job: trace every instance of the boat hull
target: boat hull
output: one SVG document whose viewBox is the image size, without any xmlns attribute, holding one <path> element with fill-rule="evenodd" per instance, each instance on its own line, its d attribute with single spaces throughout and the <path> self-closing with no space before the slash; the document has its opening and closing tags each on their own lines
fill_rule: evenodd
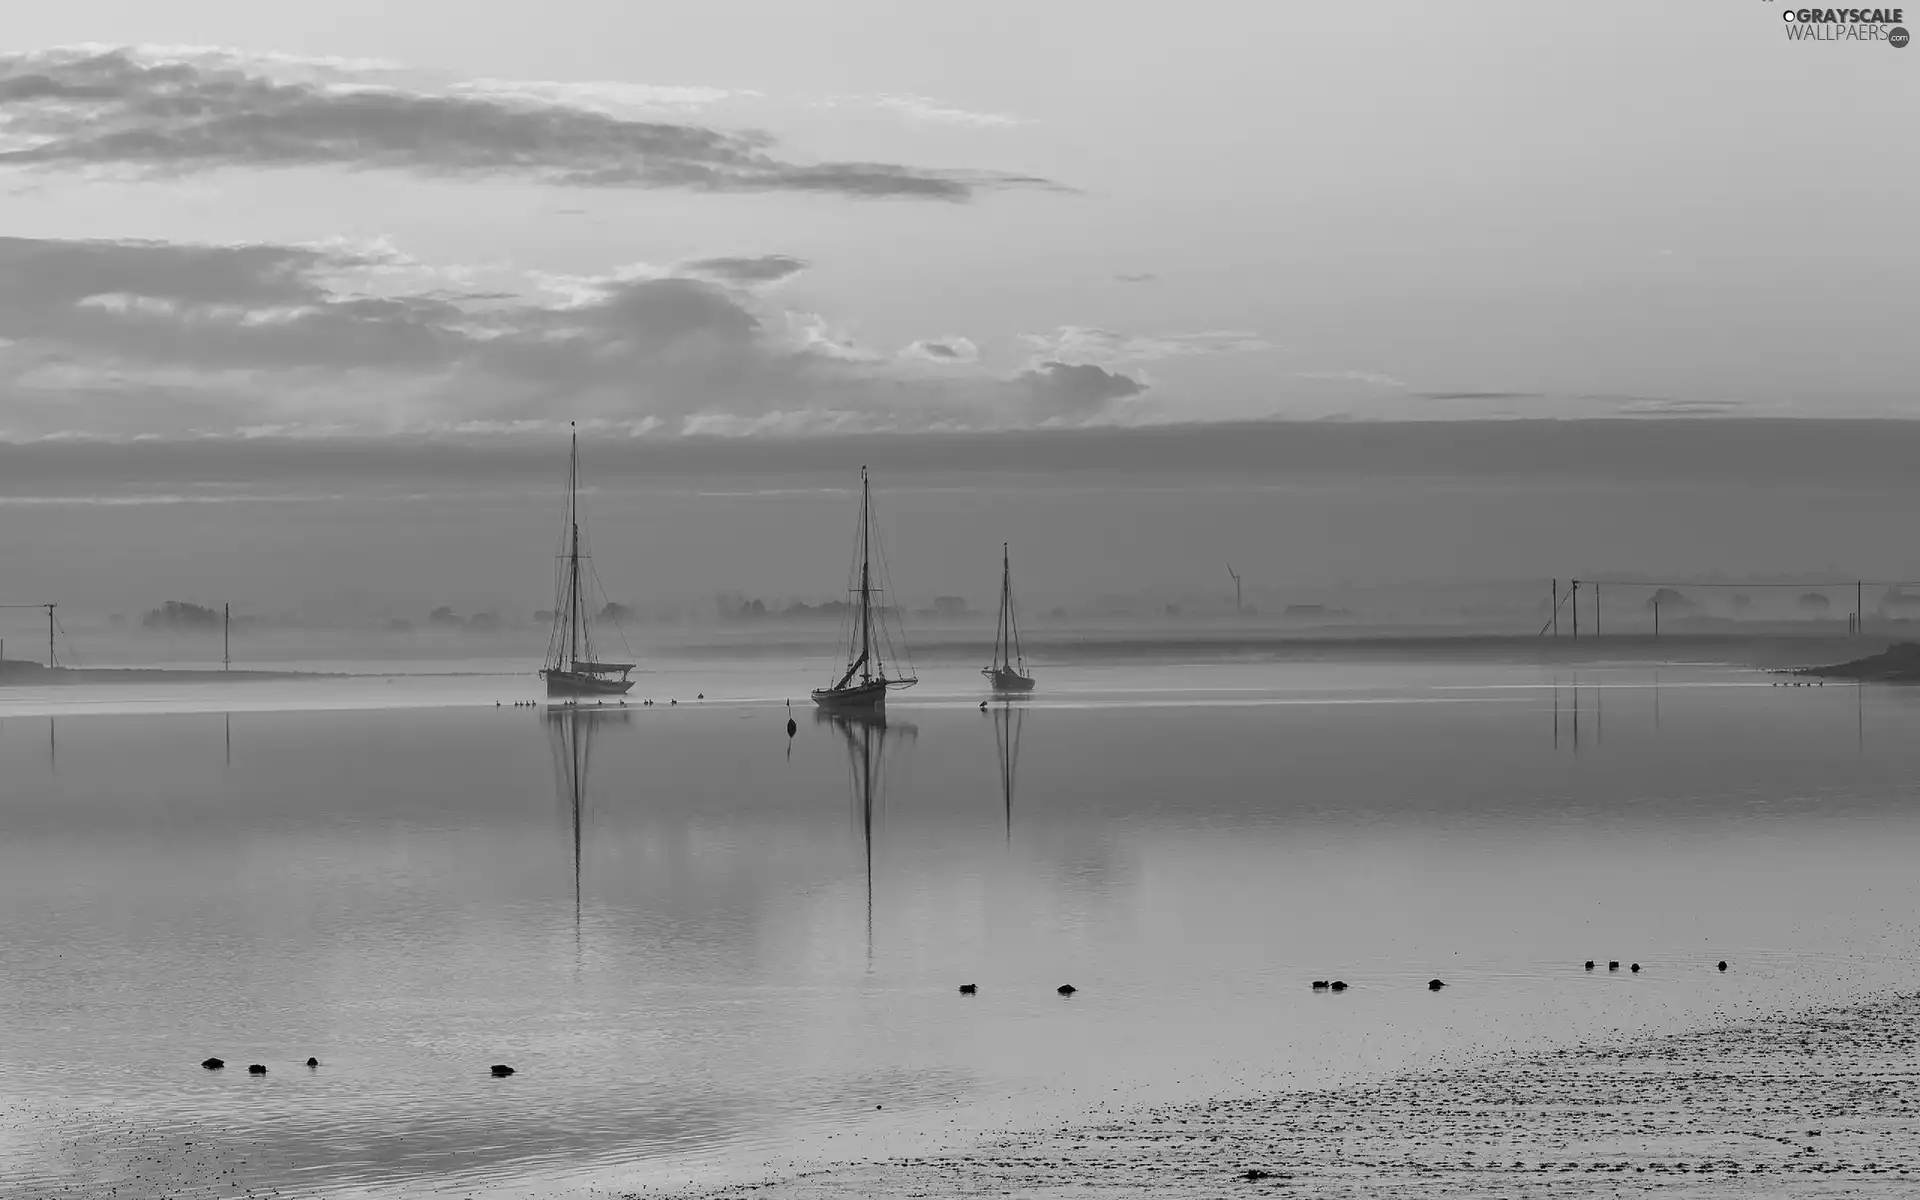
<svg viewBox="0 0 1920 1200">
<path fill-rule="evenodd" d="M 547 670 L 542 672 L 549 696 L 595 696 L 622 695 L 628 692 L 634 684 L 632 680 L 617 680 L 575 672 L 559 670 Z"/>
<path fill-rule="evenodd" d="M 1035 680 L 1009 669 L 984 668 L 981 673 L 989 679 L 993 691 L 1000 693 L 1021 693 L 1033 691 L 1035 685 Z"/>
<path fill-rule="evenodd" d="M 811 692 L 812 700 L 821 708 L 838 711 L 855 712 L 879 712 L 884 710 L 888 683 L 876 680 L 869 683 L 851 685 L 839 688 L 817 689 Z"/>
</svg>

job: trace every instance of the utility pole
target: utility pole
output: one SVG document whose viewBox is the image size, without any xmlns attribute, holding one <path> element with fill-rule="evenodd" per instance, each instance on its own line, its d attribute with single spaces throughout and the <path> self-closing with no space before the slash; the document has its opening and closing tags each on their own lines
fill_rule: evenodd
<svg viewBox="0 0 1920 1200">
<path fill-rule="evenodd" d="M 1597 639 L 1601 633 L 1601 613 L 1600 600 L 1601 594 L 1600 585 L 1597 581 L 1594 585 L 1594 635 Z"/>
<path fill-rule="evenodd" d="M 48 626 L 48 666 L 50 670 L 56 666 L 55 643 L 55 620 L 54 611 L 56 604 L 50 603 L 46 605 Z"/>
<path fill-rule="evenodd" d="M 1579 581 L 1575 580 L 1571 582 L 1572 628 L 1572 638 L 1577 641 L 1579 632 L 1578 617 L 1578 595 Z"/>
<path fill-rule="evenodd" d="M 1660 635 L 1659 624 L 1659 598 L 1657 594 L 1652 599 L 1653 621 L 1653 626 L 1654 636 L 1657 641 Z"/>
<path fill-rule="evenodd" d="M 1235 610 L 1237 616 L 1245 611 L 1242 604 L 1241 577 L 1233 569 L 1228 563 L 1227 570 L 1235 585 Z"/>
</svg>

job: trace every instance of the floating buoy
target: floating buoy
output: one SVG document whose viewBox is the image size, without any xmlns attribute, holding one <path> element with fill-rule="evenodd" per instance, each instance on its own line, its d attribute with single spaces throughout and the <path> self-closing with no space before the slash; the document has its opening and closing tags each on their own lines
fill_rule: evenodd
<svg viewBox="0 0 1920 1200">
<path fill-rule="evenodd" d="M 977 993 L 977 986 L 974 984 L 964 984 L 959 986 L 959 993 L 965 995 L 972 995 Z"/>
<path fill-rule="evenodd" d="M 497 1078 L 503 1078 L 515 1074 L 515 1069 L 510 1066 L 502 1064 L 493 1064 L 490 1069 L 493 1076 Z"/>
<path fill-rule="evenodd" d="M 200 1065 L 207 1070 L 217 1070 L 222 1069 L 225 1065 L 224 1060 L 217 1057 L 210 1057 L 202 1062 Z"/>
<path fill-rule="evenodd" d="M 1078 990 L 1072 984 L 1062 984 L 1057 990 L 1058 994 L 1065 996 L 1072 995 Z"/>
</svg>

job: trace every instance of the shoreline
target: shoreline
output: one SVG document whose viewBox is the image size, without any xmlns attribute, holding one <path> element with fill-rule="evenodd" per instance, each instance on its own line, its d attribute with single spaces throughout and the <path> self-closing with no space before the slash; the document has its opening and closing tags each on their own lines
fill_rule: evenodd
<svg viewBox="0 0 1920 1200">
<path fill-rule="evenodd" d="M 1909 1195 L 1920 1186 L 1920 1102 L 1908 1094 L 1920 1066 L 1920 993 L 1895 992 L 1878 998 L 1784 1012 L 1677 1033 L 1631 1035 L 1564 1048 L 1509 1053 L 1477 1066 L 1447 1066 L 1404 1072 L 1384 1081 L 1193 1103 L 1151 1104 L 1115 1116 L 992 1137 L 967 1150 L 816 1166 L 759 1182 L 707 1188 L 628 1191 L 627 1200 L 669 1196 L 690 1200 L 826 1200 L 848 1195 L 949 1196 L 1220 1195 L 1234 1189 L 1283 1188 L 1290 1197 L 1590 1196 L 1602 1189 L 1731 1196 L 1812 1194 L 1809 1188 L 1859 1195 Z"/>
<path fill-rule="evenodd" d="M 297 671 L 184 669 L 163 667 L 114 667 L 110 668 L 48 667 L 37 663 L 9 660 L 0 663 L 0 687 L 44 685 L 67 686 L 92 684 L 196 683 L 238 683 L 308 679 L 339 679 L 356 677 L 349 673 Z"/>
</svg>

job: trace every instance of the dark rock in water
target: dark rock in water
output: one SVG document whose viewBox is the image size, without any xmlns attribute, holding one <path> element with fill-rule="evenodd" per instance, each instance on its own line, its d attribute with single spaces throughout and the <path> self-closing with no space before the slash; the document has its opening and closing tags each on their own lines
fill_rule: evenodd
<svg viewBox="0 0 1920 1200">
<path fill-rule="evenodd" d="M 966 984 L 958 986 L 960 994 L 969 995 L 977 994 L 977 986 L 973 984 Z"/>
<path fill-rule="evenodd" d="M 1584 970 L 1590 971 L 1595 969 L 1595 962 L 1592 960 L 1586 960 L 1584 964 Z"/>
<path fill-rule="evenodd" d="M 311 1068 L 317 1068 L 320 1064 L 316 1057 L 310 1057 L 307 1061 L 305 1065 Z"/>
<path fill-rule="evenodd" d="M 1728 963 L 1724 960 L 1720 960 L 1717 965 L 1717 969 L 1721 972 L 1725 972 L 1728 968 Z"/>
<path fill-rule="evenodd" d="M 267 1069 L 264 1064 L 249 1064 L 248 1070 L 249 1074 L 260 1075 L 267 1073 Z"/>
<path fill-rule="evenodd" d="M 1438 991 L 1446 986 L 1445 982 L 1437 978 L 1429 980 L 1428 985 L 1429 991 Z"/>
<path fill-rule="evenodd" d="M 1312 990 L 1326 990 L 1329 986 L 1329 981 L 1325 980 L 1316 980 L 1311 983 Z"/>
<path fill-rule="evenodd" d="M 491 1067 L 491 1074 L 497 1078 L 503 1078 L 515 1074 L 515 1069 L 510 1066 L 502 1064 L 496 1064 Z"/>
<path fill-rule="evenodd" d="M 1620 963 L 1616 960 L 1608 962 L 1608 969 L 1611 971 L 1617 971 L 1620 967 Z"/>
<path fill-rule="evenodd" d="M 1638 973 L 1641 969 L 1640 965 L 1637 962 L 1632 964 L 1630 970 L 1635 973 Z"/>
<path fill-rule="evenodd" d="M 1330 986 L 1331 990 L 1338 992 L 1346 990 L 1349 986 L 1346 982 L 1339 980 L 1334 980 Z"/>
<path fill-rule="evenodd" d="M 1057 990 L 1058 994 L 1065 996 L 1074 994 L 1078 989 L 1070 984 L 1063 984 Z"/>
<path fill-rule="evenodd" d="M 224 1068 L 225 1064 L 223 1060 L 217 1057 L 210 1057 L 202 1062 L 202 1067 L 209 1070 L 218 1070 Z"/>
</svg>

